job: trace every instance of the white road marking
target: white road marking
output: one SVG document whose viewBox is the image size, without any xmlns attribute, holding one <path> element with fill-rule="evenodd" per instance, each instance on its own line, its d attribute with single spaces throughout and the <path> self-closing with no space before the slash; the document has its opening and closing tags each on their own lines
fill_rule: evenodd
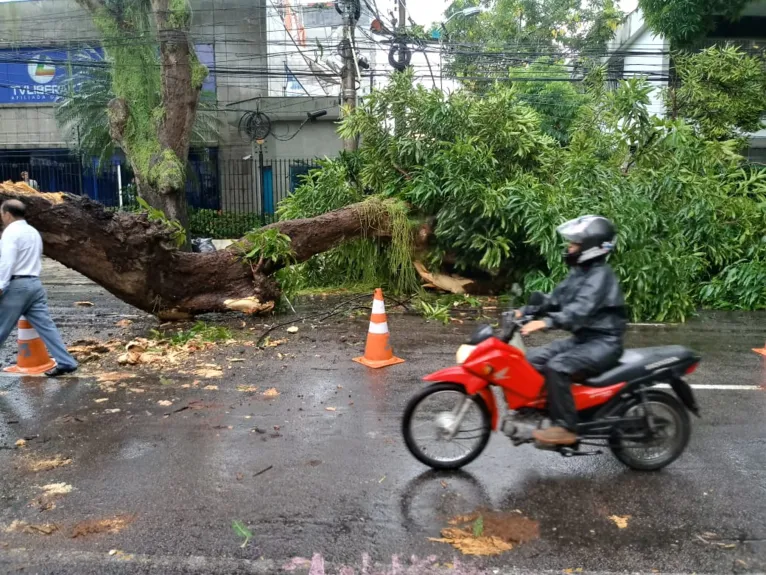
<svg viewBox="0 0 766 575">
<path fill-rule="evenodd" d="M 757 385 L 713 384 L 708 385 L 702 384 L 690 384 L 691 388 L 697 390 L 714 390 L 737 391 L 766 391 L 766 387 L 762 387 Z M 671 389 L 670 384 L 659 384 L 659 385 L 652 386 L 656 388 Z"/>
</svg>

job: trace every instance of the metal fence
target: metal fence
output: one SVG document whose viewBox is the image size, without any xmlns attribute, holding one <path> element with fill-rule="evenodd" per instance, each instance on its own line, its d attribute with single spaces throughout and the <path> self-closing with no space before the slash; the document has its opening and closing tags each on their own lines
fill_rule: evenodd
<svg viewBox="0 0 766 575">
<path fill-rule="evenodd" d="M 279 202 L 294 192 L 301 183 L 302 177 L 318 166 L 317 159 L 266 159 L 257 155 L 246 160 L 223 160 L 216 157 L 191 158 L 187 172 L 186 194 L 191 216 L 192 234 L 216 237 L 237 237 L 259 225 L 273 220 Z M 27 172 L 40 191 L 61 191 L 90 197 L 111 208 L 133 209 L 137 206 L 132 172 L 129 167 L 115 163 L 101 168 L 94 164 L 90 166 L 70 159 L 48 159 L 34 158 L 20 161 L 6 159 L 0 160 L 0 181 L 20 181 L 22 172 Z"/>
</svg>

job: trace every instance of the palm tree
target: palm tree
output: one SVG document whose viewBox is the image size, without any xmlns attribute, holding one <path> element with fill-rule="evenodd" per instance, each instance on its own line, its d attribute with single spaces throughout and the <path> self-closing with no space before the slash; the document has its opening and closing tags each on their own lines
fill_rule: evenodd
<svg viewBox="0 0 766 575">
<path fill-rule="evenodd" d="M 63 95 L 59 97 L 55 111 L 56 121 L 83 160 L 97 157 L 99 169 L 108 166 L 117 148 L 109 132 L 108 104 L 114 97 L 111 61 L 103 59 L 101 51 L 92 49 L 78 51 L 72 58 L 69 68 L 70 72 L 62 90 Z M 202 147 L 216 141 L 223 123 L 218 116 L 216 98 L 202 94 L 192 134 L 192 147 Z M 150 73 L 135 73 L 134 81 L 144 83 L 141 92 L 147 96 L 146 110 L 154 110 L 161 100 L 159 74 Z"/>
</svg>

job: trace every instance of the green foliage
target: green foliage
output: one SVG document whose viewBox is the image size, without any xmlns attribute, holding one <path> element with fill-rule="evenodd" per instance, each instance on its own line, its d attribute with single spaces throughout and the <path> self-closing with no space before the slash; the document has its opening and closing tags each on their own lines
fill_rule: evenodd
<svg viewBox="0 0 766 575">
<path fill-rule="evenodd" d="M 571 76 L 567 69 L 549 59 L 541 59 L 526 68 L 513 71 L 514 85 L 520 101 L 526 103 L 537 112 L 540 117 L 542 131 L 563 144 L 568 144 L 571 131 L 580 113 L 581 108 L 588 102 L 588 96 L 576 83 L 565 81 Z M 553 81 L 541 81 L 542 77 Z"/>
<path fill-rule="evenodd" d="M 472 529 L 474 537 L 482 537 L 484 532 L 484 523 L 483 516 L 479 514 L 479 517 L 473 522 Z"/>
<path fill-rule="evenodd" d="M 672 48 L 678 48 L 687 46 L 702 38 L 713 29 L 715 16 L 720 16 L 731 20 L 738 16 L 750 0 L 639 0 L 638 4 L 648 25 L 656 34 L 661 35 L 670 40 Z"/>
<path fill-rule="evenodd" d="M 426 320 L 437 321 L 446 325 L 450 323 L 450 306 L 444 303 L 436 302 L 430 303 L 424 300 L 419 300 L 417 303 L 417 307 L 422 315 Z"/>
<path fill-rule="evenodd" d="M 760 58 L 747 55 L 737 48 L 732 46 L 709 48 L 698 53 L 676 55 L 675 60 L 680 87 L 669 93 L 666 99 L 672 112 L 686 119 L 698 129 L 702 137 L 713 139 L 727 139 L 739 137 L 744 132 L 755 132 L 763 126 L 762 116 L 766 111 L 766 63 Z"/>
<path fill-rule="evenodd" d="M 541 53 L 560 53 L 562 46 L 580 54 L 603 51 L 622 18 L 622 14 L 611 0 L 454 0 L 446 12 L 447 17 L 471 6 L 481 5 L 487 9 L 481 14 L 469 17 L 455 16 L 447 25 L 447 31 L 444 35 L 446 43 L 458 46 L 449 56 L 446 72 L 454 77 L 461 79 L 466 86 L 481 91 L 489 86 L 492 79 L 507 77 L 511 69 L 517 70 L 535 61 Z M 558 65 L 562 72 L 567 71 L 561 60 Z"/>
<path fill-rule="evenodd" d="M 189 208 L 189 230 L 192 237 L 200 237 L 218 239 L 224 239 L 241 238 L 251 231 L 260 227 L 264 221 L 258 213 L 243 213 L 223 212 L 215 210 Z"/>
<path fill-rule="evenodd" d="M 231 340 L 232 338 L 232 333 L 230 329 L 224 326 L 215 326 L 209 325 L 201 321 L 197 321 L 190 329 L 171 332 L 161 332 L 157 330 L 151 330 L 153 340 L 169 342 L 172 346 L 182 346 L 193 340 L 204 342 L 216 343 Z"/>
<path fill-rule="evenodd" d="M 232 524 L 232 528 L 237 536 L 244 540 L 241 546 L 242 548 L 246 547 L 249 542 L 253 537 L 252 532 L 240 521 L 235 520 Z"/>
<path fill-rule="evenodd" d="M 651 86 L 639 79 L 622 82 L 614 92 L 603 93 L 596 69 L 568 131 L 568 145 L 546 133 L 544 117 L 522 98 L 517 86 L 497 85 L 481 96 L 459 91 L 450 95 L 413 86 L 409 74 L 398 74 L 386 89 L 372 94 L 341 125 L 342 136 L 360 136 L 361 145 L 357 155 L 326 163 L 321 173 L 314 172 L 281 208 L 283 216 L 305 217 L 354 203 L 373 193 L 377 202 L 395 202 L 407 208 L 409 218 L 436 220 L 429 255 L 429 265 L 444 263 L 469 275 L 523 283 L 525 290 L 549 291 L 567 273 L 561 257 L 563 245 L 554 228 L 565 219 L 596 212 L 614 219 L 620 232 L 612 264 L 622 281 L 633 320 L 684 320 L 702 306 L 755 309 L 766 306 L 762 275 L 766 270 L 766 244 L 761 240 L 766 228 L 766 172 L 746 169 L 736 141 L 707 139 L 683 120 L 663 120 L 647 113 Z M 309 281 L 332 277 L 337 284 L 346 277 L 351 284 L 373 278 L 380 282 L 380 265 L 365 271 L 370 262 L 386 262 L 392 249 L 386 244 L 365 240 L 313 259 L 302 266 Z M 398 131 L 391 124 L 392 117 L 400 117 Z"/>
<path fill-rule="evenodd" d="M 273 264 L 281 262 L 288 263 L 294 259 L 290 237 L 281 233 L 276 227 L 259 230 L 251 231 L 234 245 L 241 252 L 243 259 L 260 267 L 269 261 Z"/>
<path fill-rule="evenodd" d="M 319 167 L 303 178 L 303 185 L 279 205 L 278 214 L 281 220 L 312 217 L 355 203 L 360 203 L 359 216 L 362 229 L 362 239 L 344 244 L 301 265 L 297 271 L 304 279 L 297 285 L 300 289 L 329 286 L 340 283 L 372 287 L 386 287 L 397 292 L 407 292 L 417 288 L 418 280 L 412 263 L 413 243 L 413 224 L 409 217 L 409 210 L 403 202 L 387 199 L 386 194 L 371 196 L 365 177 L 359 173 L 360 157 L 346 154 L 336 161 L 321 161 Z M 391 229 L 391 242 L 385 245 L 375 237 L 375 231 L 385 225 Z"/>
<path fill-rule="evenodd" d="M 148 215 L 149 220 L 163 223 L 166 227 L 170 229 L 174 243 L 180 248 L 186 243 L 186 232 L 182 225 L 176 220 L 171 220 L 167 218 L 163 211 L 152 207 L 141 197 L 136 197 L 140 210 Z"/>
</svg>

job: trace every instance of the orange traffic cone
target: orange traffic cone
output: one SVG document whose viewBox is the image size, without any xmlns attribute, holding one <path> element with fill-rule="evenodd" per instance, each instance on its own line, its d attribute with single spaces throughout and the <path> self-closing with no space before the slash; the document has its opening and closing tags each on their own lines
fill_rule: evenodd
<svg viewBox="0 0 766 575">
<path fill-rule="evenodd" d="M 36 331 L 24 317 L 20 317 L 18 324 L 18 348 L 17 364 L 3 369 L 6 372 L 27 375 L 39 375 L 56 367 L 56 362 L 50 358 L 47 349 Z"/>
<path fill-rule="evenodd" d="M 379 288 L 375 290 L 371 317 L 364 356 L 359 358 L 355 358 L 354 361 L 371 368 L 379 368 L 404 363 L 403 359 L 395 357 L 389 343 L 389 332 L 382 289 Z"/>
<path fill-rule="evenodd" d="M 763 348 L 754 348 L 751 350 L 762 356 L 764 356 L 763 363 L 762 377 L 761 388 L 766 389 L 766 343 Z"/>
</svg>

